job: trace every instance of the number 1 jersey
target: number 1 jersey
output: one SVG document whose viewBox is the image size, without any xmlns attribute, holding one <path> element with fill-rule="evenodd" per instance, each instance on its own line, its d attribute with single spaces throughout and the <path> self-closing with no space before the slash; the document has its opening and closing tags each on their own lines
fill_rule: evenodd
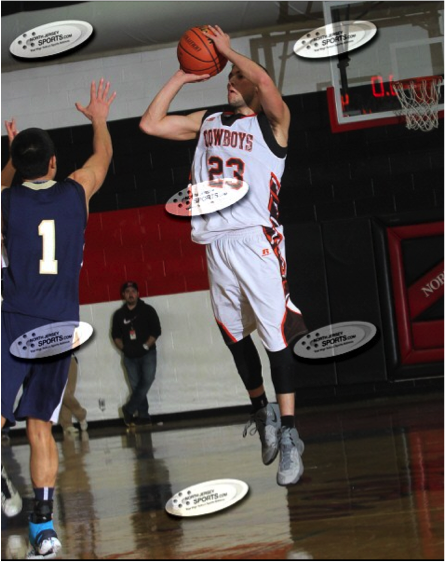
<svg viewBox="0 0 445 562">
<path fill-rule="evenodd" d="M 60 182 L 48 181 L 42 183 L 30 182 L 4 189 L 2 193 L 2 235 L 9 263 L 8 267 L 3 269 L 2 310 L 50 320 L 54 322 L 79 320 L 79 277 L 83 259 L 84 233 L 87 222 L 87 210 L 85 192 L 81 185 L 70 178 Z"/>
</svg>

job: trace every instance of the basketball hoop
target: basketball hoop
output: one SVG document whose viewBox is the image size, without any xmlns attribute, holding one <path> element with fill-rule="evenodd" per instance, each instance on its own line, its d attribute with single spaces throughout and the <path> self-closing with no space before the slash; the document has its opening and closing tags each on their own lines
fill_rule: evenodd
<svg viewBox="0 0 445 562">
<path fill-rule="evenodd" d="M 424 132 L 428 132 L 438 127 L 439 120 L 438 115 L 439 110 L 440 90 L 444 79 L 440 76 L 433 76 L 396 81 L 393 84 L 393 88 L 403 109 L 398 113 L 406 118 L 406 127 L 411 130 L 420 130 Z"/>
</svg>

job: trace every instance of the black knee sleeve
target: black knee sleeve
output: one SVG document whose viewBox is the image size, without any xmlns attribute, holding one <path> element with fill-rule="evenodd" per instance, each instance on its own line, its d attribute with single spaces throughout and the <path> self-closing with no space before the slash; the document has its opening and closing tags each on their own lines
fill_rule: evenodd
<svg viewBox="0 0 445 562">
<path fill-rule="evenodd" d="M 266 350 L 270 361 L 271 375 L 275 391 L 278 394 L 286 394 L 295 392 L 295 381 L 297 364 L 290 346 L 289 346 L 284 349 L 277 352 L 274 352 Z"/>
<path fill-rule="evenodd" d="M 239 374 L 247 390 L 253 390 L 259 387 L 263 384 L 261 361 L 257 350 L 250 336 L 247 336 L 238 342 L 228 345 L 228 347 L 232 354 Z"/>
</svg>

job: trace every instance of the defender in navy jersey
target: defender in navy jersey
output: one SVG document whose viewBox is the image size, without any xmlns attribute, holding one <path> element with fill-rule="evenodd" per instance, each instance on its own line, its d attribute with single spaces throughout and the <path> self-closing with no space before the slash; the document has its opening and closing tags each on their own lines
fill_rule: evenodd
<svg viewBox="0 0 445 562">
<path fill-rule="evenodd" d="M 291 302 L 288 288 L 284 236 L 278 213 L 280 184 L 286 158 L 290 113 L 274 83 L 263 68 L 231 48 L 230 39 L 218 26 L 209 26 L 206 34 L 214 43 L 219 52 L 233 64 L 227 85 L 229 110 L 225 112 L 197 111 L 185 116 L 167 115 L 171 102 L 185 84 L 208 79 L 209 75 L 199 76 L 177 71 L 156 96 L 142 117 L 139 127 L 148 134 L 175 140 L 198 139 L 192 169 L 192 184 L 222 178 L 238 178 L 249 184 L 249 191 L 241 201 L 221 211 L 192 217 L 192 240 L 205 245 L 210 283 L 211 302 L 216 320 L 252 402 L 252 415 L 244 433 L 254 423 L 262 444 L 262 457 L 264 464 L 270 464 L 280 452 L 277 481 L 281 486 L 296 483 L 303 473 L 302 453 L 304 446 L 295 427 L 295 377 L 296 363 L 290 344 L 307 331 L 300 310 Z M 268 403 L 263 384 L 261 361 L 250 335 L 256 329 L 270 359 L 272 380 L 279 405 Z"/>
<path fill-rule="evenodd" d="M 87 208 L 84 188 L 72 178 L 58 182 L 51 180 L 35 182 L 29 181 L 2 191 L 2 211 L 4 244 L 10 263 L 3 276 L 3 299 L 2 310 L 27 316 L 31 315 L 45 320 L 42 325 L 52 322 L 79 320 L 79 276 L 83 258 L 84 232 L 87 222 Z M 32 129 L 26 132 L 32 134 Z"/>
<path fill-rule="evenodd" d="M 9 352 L 10 345 L 19 335 L 54 322 L 79 320 L 79 276 L 83 257 L 84 235 L 88 214 L 88 201 L 101 186 L 106 176 L 112 156 L 112 145 L 107 126 L 109 110 L 116 93 L 109 95 L 110 84 L 102 79 L 97 88 L 94 81 L 91 85 L 89 106 L 75 105 L 93 124 L 93 153 L 83 166 L 61 181 L 56 181 L 57 163 L 54 146 L 48 132 L 34 128 L 17 133 L 14 120 L 6 123 L 10 146 L 11 157 L 2 172 L 2 241 L 9 264 L 3 269 L 2 338 L 2 427 L 15 425 L 16 420 L 26 420 L 27 433 L 31 449 L 30 473 L 35 497 L 33 511 L 29 520 L 30 559 L 52 558 L 61 548 L 52 520 L 54 490 L 58 469 L 58 452 L 52 433 L 52 424 L 57 423 L 71 359 L 71 352 L 39 360 L 18 359 Z M 2 510 L 9 516 L 16 514 L 20 498 L 2 466 Z M 23 391 L 17 407 L 13 408 L 21 387 Z M 14 177 L 19 177 L 20 183 L 13 184 Z"/>
</svg>

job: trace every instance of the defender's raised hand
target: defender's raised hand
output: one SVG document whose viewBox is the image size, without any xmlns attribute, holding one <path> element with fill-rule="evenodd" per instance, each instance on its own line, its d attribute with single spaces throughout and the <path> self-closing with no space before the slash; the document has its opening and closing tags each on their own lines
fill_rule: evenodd
<svg viewBox="0 0 445 562">
<path fill-rule="evenodd" d="M 5 121 L 5 126 L 8 136 L 9 142 L 9 146 L 10 146 L 13 140 L 18 133 L 16 126 L 16 123 L 14 118 L 12 118 L 11 121 Z"/>
<path fill-rule="evenodd" d="M 91 121 L 100 120 L 107 120 L 109 109 L 116 96 L 116 92 L 113 92 L 108 98 L 110 87 L 110 82 L 105 82 L 103 78 L 99 81 L 99 85 L 96 90 L 96 83 L 94 80 L 91 84 L 90 93 L 90 101 L 87 107 L 82 106 L 79 102 L 75 103 L 76 108 Z"/>
</svg>

